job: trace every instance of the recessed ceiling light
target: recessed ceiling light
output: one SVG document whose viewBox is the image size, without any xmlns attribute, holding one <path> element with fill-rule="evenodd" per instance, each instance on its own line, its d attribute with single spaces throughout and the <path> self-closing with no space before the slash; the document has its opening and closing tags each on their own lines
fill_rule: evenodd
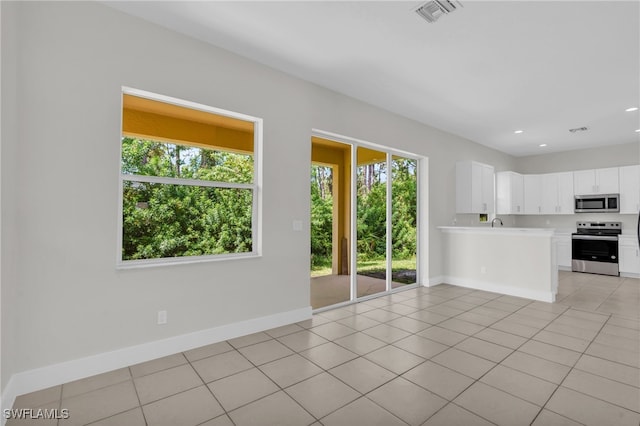
<svg viewBox="0 0 640 426">
<path fill-rule="evenodd" d="M 628 108 L 624 111 L 629 112 L 637 111 L 638 109 L 638 107 L 632 107 Z"/>
<path fill-rule="evenodd" d="M 634 131 L 640 133 L 640 129 L 637 129 Z"/>
<path fill-rule="evenodd" d="M 545 147 L 548 145 L 546 144 L 542 143 L 544 144 L 540 144 L 539 147 Z"/>
<path fill-rule="evenodd" d="M 519 134 L 523 133 L 523 130 L 518 130 L 514 131 L 515 134 Z"/>
</svg>

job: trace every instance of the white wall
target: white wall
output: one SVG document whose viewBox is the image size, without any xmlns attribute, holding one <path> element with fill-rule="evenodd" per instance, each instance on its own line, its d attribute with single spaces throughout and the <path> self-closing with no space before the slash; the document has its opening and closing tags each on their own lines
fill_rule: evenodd
<svg viewBox="0 0 640 426">
<path fill-rule="evenodd" d="M 309 172 L 311 128 L 317 128 L 429 156 L 430 227 L 429 276 L 442 274 L 441 236 L 434 226 L 450 223 L 455 207 L 454 181 L 456 160 L 471 159 L 495 165 L 500 170 L 514 169 L 513 159 L 509 156 L 302 81 L 214 47 L 171 32 L 96 3 L 2 3 L 3 124 L 9 119 L 16 124 L 2 131 L 2 385 L 19 372 L 183 334 L 309 306 L 309 232 L 292 232 L 292 220 L 309 218 Z M 264 161 L 263 258 L 128 270 L 115 269 L 120 125 L 120 88 L 124 85 L 264 118 Z M 170 323 L 162 327 L 155 325 L 155 312 L 160 309 L 167 309 Z M 17 49 L 5 50 L 5 30 Z M 5 72 L 16 67 L 17 76 Z M 3 84 L 14 83 L 8 92 Z"/>
<path fill-rule="evenodd" d="M 515 171 L 522 173 L 546 173 L 622 166 L 640 164 L 640 141 L 632 143 L 602 147 L 531 156 L 519 157 L 515 158 Z"/>
<path fill-rule="evenodd" d="M 0 112 L 2 125 L 0 127 L 0 192 L 2 199 L 0 205 L 0 237 L 0 303 L 1 317 L 0 342 L 1 378 L 0 387 L 3 391 L 12 373 L 16 371 L 17 353 L 12 353 L 17 346 L 17 324 L 19 320 L 17 313 L 18 286 L 17 273 L 17 251 L 15 246 L 19 241 L 16 223 L 17 215 L 17 193 L 15 189 L 18 167 L 15 161 L 17 157 L 17 90 L 16 86 L 17 76 L 17 40 L 14 3 L 0 2 L 1 14 L 0 37 L 2 58 L 0 62 L 1 104 Z"/>
</svg>

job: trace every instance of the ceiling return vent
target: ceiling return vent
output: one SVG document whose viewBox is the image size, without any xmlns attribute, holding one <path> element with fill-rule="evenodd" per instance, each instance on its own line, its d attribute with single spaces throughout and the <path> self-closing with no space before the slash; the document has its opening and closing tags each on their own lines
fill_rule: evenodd
<svg viewBox="0 0 640 426">
<path fill-rule="evenodd" d="M 415 10 L 415 12 L 428 22 L 433 23 L 437 21 L 442 15 L 450 13 L 462 7 L 462 5 L 459 1 L 441 0 L 433 0 L 424 4 Z"/>
<path fill-rule="evenodd" d="M 578 132 L 587 131 L 588 129 L 588 127 L 581 127 L 577 128 L 569 129 L 569 132 L 574 133 Z"/>
</svg>

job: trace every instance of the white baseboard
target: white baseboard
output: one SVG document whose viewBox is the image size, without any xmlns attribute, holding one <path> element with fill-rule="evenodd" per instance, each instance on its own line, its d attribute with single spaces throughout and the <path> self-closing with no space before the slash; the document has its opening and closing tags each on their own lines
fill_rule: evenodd
<svg viewBox="0 0 640 426">
<path fill-rule="evenodd" d="M 530 299 L 551 303 L 555 301 L 555 294 L 551 291 L 543 291 L 520 288 L 482 281 L 450 276 L 443 277 L 446 283 L 462 287 L 469 288 L 497 293 Z"/>
<path fill-rule="evenodd" d="M 635 273 L 621 272 L 620 273 L 620 277 L 635 278 L 640 278 L 640 274 Z"/>
<path fill-rule="evenodd" d="M 222 341 L 309 319 L 312 315 L 312 307 L 308 307 L 216 327 L 107 352 L 22 372 L 12 375 L 1 397 L 2 409 L 11 408 L 17 396 L 132 365 Z M 4 425 L 4 417 L 0 422 Z"/>
<path fill-rule="evenodd" d="M 445 283 L 445 277 L 443 276 L 436 276 L 434 277 L 430 277 L 427 284 L 426 283 L 425 287 L 430 287 Z"/>
</svg>

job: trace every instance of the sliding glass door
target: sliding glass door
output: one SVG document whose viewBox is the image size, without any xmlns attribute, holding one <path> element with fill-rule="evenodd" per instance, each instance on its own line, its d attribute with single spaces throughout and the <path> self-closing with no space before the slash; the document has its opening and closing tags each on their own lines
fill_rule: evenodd
<svg viewBox="0 0 640 426">
<path fill-rule="evenodd" d="M 357 296 L 361 297 L 387 291 L 387 153 L 362 147 L 357 147 L 356 194 L 357 195 L 356 210 L 357 256 L 356 260 L 357 282 Z"/>
<path fill-rule="evenodd" d="M 391 222 L 391 244 L 392 259 L 391 263 L 392 275 L 391 284 L 393 288 L 399 287 L 417 282 L 417 247 L 418 243 L 417 220 L 417 160 L 393 155 L 392 161 Z"/>
<path fill-rule="evenodd" d="M 311 304 L 314 310 L 369 297 L 401 287 L 417 283 L 419 231 L 418 192 L 418 159 L 405 155 L 400 155 L 392 150 L 353 141 L 340 141 L 314 136 L 312 142 L 311 195 Z"/>
</svg>

